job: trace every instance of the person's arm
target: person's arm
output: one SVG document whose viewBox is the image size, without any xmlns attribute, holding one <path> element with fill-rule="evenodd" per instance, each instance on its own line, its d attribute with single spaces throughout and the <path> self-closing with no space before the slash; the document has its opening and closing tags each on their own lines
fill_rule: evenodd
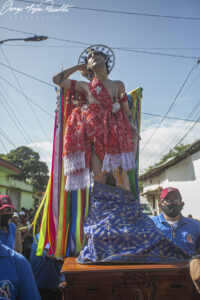
<svg viewBox="0 0 200 300">
<path fill-rule="evenodd" d="M 59 73 L 54 76 L 53 77 L 53 82 L 58 85 L 64 88 L 69 89 L 71 88 L 71 80 L 67 78 L 71 77 L 69 76 L 71 75 L 77 71 L 80 71 L 83 75 L 86 70 L 86 64 L 80 64 L 75 66 L 74 66 L 63 71 Z M 81 81 L 77 81 L 75 86 L 75 90 L 80 93 L 84 93 L 83 84 L 83 82 Z"/>
<path fill-rule="evenodd" d="M 196 255 L 194 256 L 193 256 L 190 262 L 190 274 L 193 281 L 195 285 L 198 292 L 200 293 L 200 255 Z"/>
</svg>

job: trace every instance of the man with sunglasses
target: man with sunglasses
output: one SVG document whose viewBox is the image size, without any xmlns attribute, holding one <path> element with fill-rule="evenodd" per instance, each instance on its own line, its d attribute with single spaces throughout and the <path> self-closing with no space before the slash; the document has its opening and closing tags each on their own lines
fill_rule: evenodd
<svg viewBox="0 0 200 300">
<path fill-rule="evenodd" d="M 157 227 L 164 233 L 166 237 L 177 245 L 190 255 L 194 255 L 200 248 L 200 223 L 196 221 L 186 217 L 182 216 L 181 212 L 183 208 L 184 204 L 182 201 L 182 197 L 180 191 L 176 188 L 172 187 L 168 187 L 163 189 L 160 196 L 160 201 L 159 205 L 160 205 L 162 211 L 160 215 L 153 217 L 152 219 Z"/>
</svg>

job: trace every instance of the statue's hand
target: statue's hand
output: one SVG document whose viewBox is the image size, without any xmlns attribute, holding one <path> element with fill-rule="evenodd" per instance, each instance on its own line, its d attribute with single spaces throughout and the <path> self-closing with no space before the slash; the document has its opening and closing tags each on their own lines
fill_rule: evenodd
<svg viewBox="0 0 200 300">
<path fill-rule="evenodd" d="M 79 64 L 79 69 L 81 73 L 84 72 L 88 71 L 87 70 L 87 66 L 84 62 L 84 64 Z"/>
<path fill-rule="evenodd" d="M 193 281 L 199 293 L 200 293 L 200 259 L 192 259 L 190 263 L 190 274 Z"/>
<path fill-rule="evenodd" d="M 88 79 L 88 74 L 93 72 L 88 68 L 86 64 L 80 64 L 79 67 L 80 73 L 81 71 L 82 76 Z"/>
</svg>

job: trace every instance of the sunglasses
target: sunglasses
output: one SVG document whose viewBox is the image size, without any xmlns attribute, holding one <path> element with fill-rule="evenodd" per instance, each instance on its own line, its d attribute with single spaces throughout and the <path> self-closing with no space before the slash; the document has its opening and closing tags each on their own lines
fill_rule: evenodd
<svg viewBox="0 0 200 300">
<path fill-rule="evenodd" d="M 90 59 L 92 56 L 92 54 L 99 55 L 101 55 L 101 53 L 97 51 L 92 51 L 88 54 L 87 59 Z"/>
<path fill-rule="evenodd" d="M 166 198 L 162 200 L 161 203 L 165 202 L 170 203 L 177 203 L 181 202 L 181 199 L 168 199 Z"/>
</svg>

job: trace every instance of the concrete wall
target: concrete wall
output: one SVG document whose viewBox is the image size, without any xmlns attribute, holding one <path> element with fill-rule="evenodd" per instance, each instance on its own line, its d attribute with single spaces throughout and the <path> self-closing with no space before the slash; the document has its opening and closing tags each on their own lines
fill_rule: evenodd
<svg viewBox="0 0 200 300">
<path fill-rule="evenodd" d="M 23 192 L 21 192 L 21 201 L 20 205 L 21 207 L 25 207 L 27 209 L 34 208 L 34 199 L 31 193 Z"/>
<path fill-rule="evenodd" d="M 33 187 L 33 186 L 22 181 L 16 180 L 9 176 L 10 175 L 14 173 L 9 170 L 5 168 L 0 167 L 0 194 L 6 194 L 10 196 L 15 207 L 17 211 L 18 210 L 23 206 L 28 209 L 33 208 L 34 208 Z"/>
</svg>

